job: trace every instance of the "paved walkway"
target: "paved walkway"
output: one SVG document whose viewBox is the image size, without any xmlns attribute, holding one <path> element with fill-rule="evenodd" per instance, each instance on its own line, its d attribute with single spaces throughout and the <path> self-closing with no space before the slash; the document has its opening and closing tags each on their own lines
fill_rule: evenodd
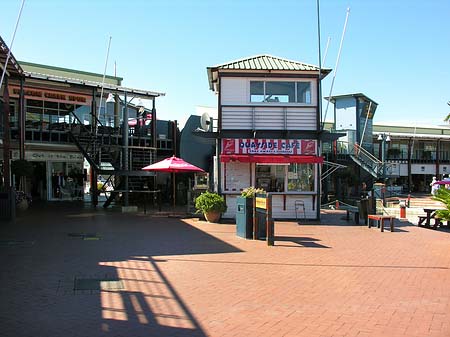
<svg viewBox="0 0 450 337">
<path fill-rule="evenodd" d="M 399 228 L 393 233 L 351 224 L 341 219 L 342 213 L 324 214 L 322 224 L 286 222 L 275 222 L 276 237 L 275 247 L 267 247 L 264 241 L 245 240 L 236 236 L 234 224 L 210 224 L 194 219 L 180 219 L 138 214 L 132 215 L 109 211 L 62 207 L 58 205 L 41 210 L 31 209 L 12 224 L 0 226 L 0 337 L 141 336 L 360 336 L 450 336 L 450 232 L 430 230 L 398 222 Z"/>
</svg>

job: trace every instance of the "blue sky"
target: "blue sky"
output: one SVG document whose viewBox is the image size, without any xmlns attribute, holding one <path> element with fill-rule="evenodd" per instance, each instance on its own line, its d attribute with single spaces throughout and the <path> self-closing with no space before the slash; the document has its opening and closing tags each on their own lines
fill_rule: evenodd
<svg viewBox="0 0 450 337">
<path fill-rule="evenodd" d="M 318 65 L 316 0 L 248 0 L 232 1 L 204 0 L 139 0 L 118 1 L 82 0 L 26 0 L 12 51 L 18 60 L 51 65 L 99 73 L 103 73 L 109 36 L 112 36 L 107 74 L 114 74 L 114 61 L 117 65 L 117 75 L 124 78 L 123 86 L 165 92 L 166 96 L 157 101 L 158 114 L 160 119 L 182 120 L 194 112 L 196 106 L 217 106 L 217 98 L 209 89 L 205 67 L 263 53 Z M 399 122 L 411 124 L 444 124 L 443 119 L 450 111 L 450 107 L 446 104 L 450 99 L 450 1 L 446 0 L 320 0 L 322 52 L 324 55 L 327 38 L 331 38 L 325 66 L 333 69 L 335 65 L 347 9 L 351 9 L 339 66 L 332 95 L 361 92 L 379 103 L 374 122 Z M 0 34 L 6 42 L 10 43 L 21 0 L 7 0 L 2 3 Z M 323 96 L 329 95 L 333 72 L 323 82 Z"/>
</svg>

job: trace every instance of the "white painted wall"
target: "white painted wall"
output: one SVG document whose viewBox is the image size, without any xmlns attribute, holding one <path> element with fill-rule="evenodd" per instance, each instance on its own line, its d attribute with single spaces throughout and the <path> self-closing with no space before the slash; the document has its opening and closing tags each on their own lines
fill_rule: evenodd
<svg viewBox="0 0 450 337">
<path fill-rule="evenodd" d="M 305 217 L 303 214 L 302 209 L 297 212 L 297 215 L 300 222 L 303 219 L 316 219 L 316 210 L 313 210 L 313 199 L 312 195 L 286 195 L 286 210 L 283 210 L 283 195 L 272 195 L 272 217 L 275 219 L 296 219 L 295 208 L 295 200 L 300 200 L 304 201 L 305 207 Z M 238 195 L 226 195 L 226 201 L 228 206 L 227 211 L 223 214 L 223 218 L 232 219 L 236 219 L 236 199 Z"/>
</svg>

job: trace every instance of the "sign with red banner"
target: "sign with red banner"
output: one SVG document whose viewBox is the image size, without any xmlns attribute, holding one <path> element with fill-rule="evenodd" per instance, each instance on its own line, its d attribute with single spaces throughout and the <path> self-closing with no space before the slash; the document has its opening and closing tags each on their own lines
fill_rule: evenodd
<svg viewBox="0 0 450 337">
<path fill-rule="evenodd" d="M 292 155 L 316 155 L 317 149 L 317 140 L 293 139 L 222 139 L 222 154 L 256 154 L 261 155 L 265 154 Z"/>
</svg>

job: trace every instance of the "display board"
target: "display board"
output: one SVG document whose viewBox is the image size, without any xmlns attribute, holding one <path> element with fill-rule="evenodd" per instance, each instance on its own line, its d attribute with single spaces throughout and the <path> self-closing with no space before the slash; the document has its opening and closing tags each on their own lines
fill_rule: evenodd
<svg viewBox="0 0 450 337">
<path fill-rule="evenodd" d="M 224 163 L 222 166 L 224 180 L 223 183 L 222 190 L 226 192 L 238 192 L 245 188 L 251 186 L 250 165 L 249 163 L 233 162 L 228 163 Z"/>
</svg>

